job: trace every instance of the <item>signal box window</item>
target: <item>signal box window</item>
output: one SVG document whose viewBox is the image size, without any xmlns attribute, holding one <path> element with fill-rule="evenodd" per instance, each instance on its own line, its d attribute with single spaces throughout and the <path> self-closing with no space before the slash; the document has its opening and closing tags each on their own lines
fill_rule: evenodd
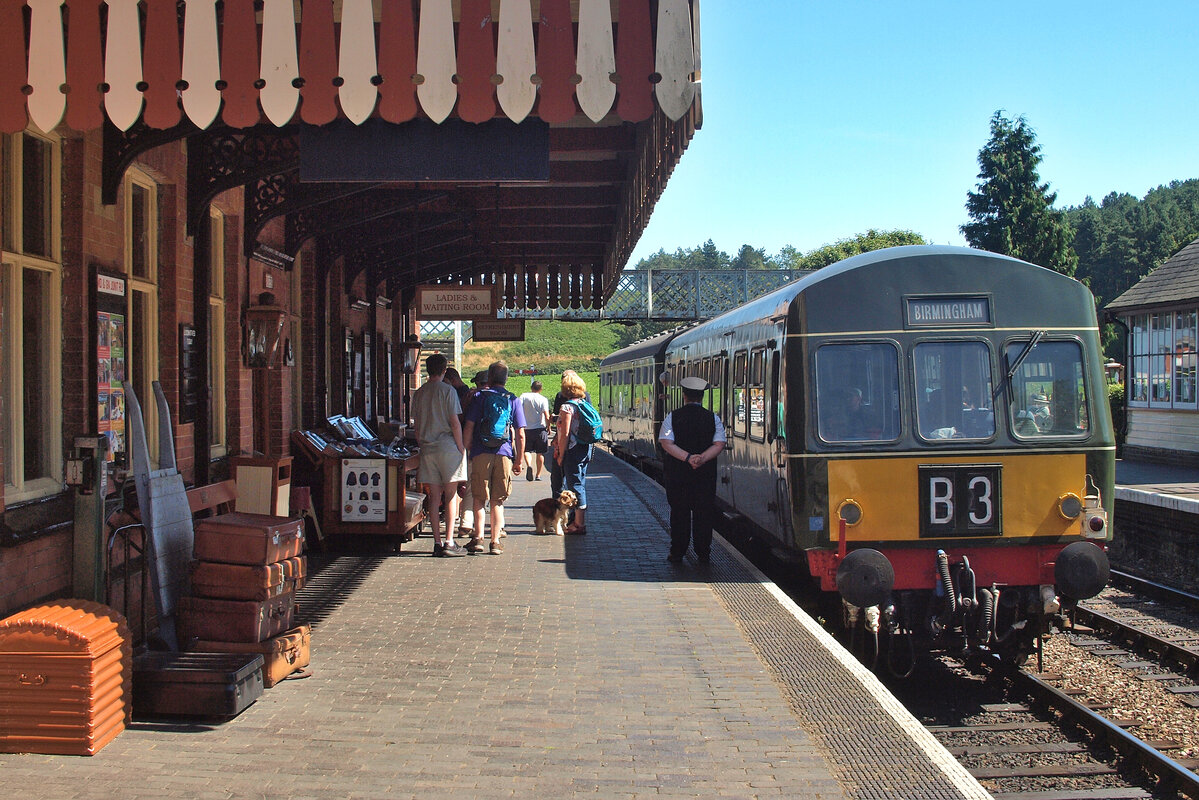
<svg viewBox="0 0 1199 800">
<path fill-rule="evenodd" d="M 816 353 L 816 391 L 818 432 L 821 439 L 828 442 L 871 441 L 893 441 L 900 435 L 898 352 L 894 345 L 886 343 L 823 345 Z"/>
<path fill-rule="evenodd" d="M 1071 341 L 1034 343 L 1026 339 L 1008 344 L 1006 352 L 1007 370 L 1016 367 L 1009 389 L 1009 421 L 1013 434 L 1018 438 L 1085 435 L 1090 429 L 1081 346 Z"/>
<path fill-rule="evenodd" d="M 990 350 L 983 342 L 958 342 L 919 343 L 913 350 L 916 388 L 918 432 L 922 438 L 931 440 L 950 439 L 988 439 L 996 433 L 992 401 L 992 368 Z"/>
</svg>

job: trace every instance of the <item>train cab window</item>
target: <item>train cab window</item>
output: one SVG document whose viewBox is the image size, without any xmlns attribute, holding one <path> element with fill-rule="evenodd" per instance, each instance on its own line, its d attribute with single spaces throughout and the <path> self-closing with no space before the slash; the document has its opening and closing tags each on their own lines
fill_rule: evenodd
<svg viewBox="0 0 1199 800">
<path fill-rule="evenodd" d="M 990 439 L 995 433 L 994 411 L 992 407 L 992 362 L 989 348 L 982 341 L 922 342 L 913 348 L 917 426 L 920 437 L 927 440 L 956 439 Z"/>
<path fill-rule="evenodd" d="M 764 371 L 764 352 L 761 348 L 751 352 L 749 367 L 748 395 L 749 405 L 749 437 L 755 441 L 765 441 L 766 411 Z"/>
<path fill-rule="evenodd" d="M 746 352 L 737 352 L 734 357 L 732 383 L 732 409 L 733 421 L 732 430 L 735 436 L 745 437 L 747 433 L 748 409 L 748 396 L 746 382 L 748 375 L 748 361 Z"/>
<path fill-rule="evenodd" d="M 1023 439 L 1053 436 L 1082 436 L 1090 431 L 1086 388 L 1081 347 L 1075 341 L 1041 342 L 1025 340 L 1009 343 L 1006 350 L 1006 372 L 1016 367 L 1009 388 L 1009 424 L 1015 437 Z"/>
<path fill-rule="evenodd" d="M 816 354 L 816 393 L 818 432 L 821 439 L 828 442 L 869 441 L 892 441 L 898 438 L 901 430 L 899 407 L 899 360 L 897 347 L 888 343 L 828 344 L 820 347 Z"/>
</svg>

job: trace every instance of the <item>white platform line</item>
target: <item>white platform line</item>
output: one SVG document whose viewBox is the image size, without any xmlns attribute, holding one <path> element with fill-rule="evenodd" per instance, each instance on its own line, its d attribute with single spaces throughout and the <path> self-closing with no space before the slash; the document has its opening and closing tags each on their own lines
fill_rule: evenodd
<svg viewBox="0 0 1199 800">
<path fill-rule="evenodd" d="M 965 797 L 980 800 L 991 800 L 992 796 L 892 694 L 881 681 L 795 603 L 772 581 L 721 536 L 714 532 L 714 539 L 718 540 L 732 557 L 736 559 L 765 590 L 837 659 L 881 705 Z"/>
</svg>

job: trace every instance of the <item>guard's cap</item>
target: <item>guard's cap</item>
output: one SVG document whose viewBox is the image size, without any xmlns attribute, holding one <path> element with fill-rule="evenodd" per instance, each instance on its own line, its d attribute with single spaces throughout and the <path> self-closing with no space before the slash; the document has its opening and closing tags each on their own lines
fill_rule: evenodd
<svg viewBox="0 0 1199 800">
<path fill-rule="evenodd" d="M 485 369 L 476 373 L 473 379 L 473 383 L 477 385 L 483 384 L 487 382 L 488 373 Z"/>
<path fill-rule="evenodd" d="M 704 379 L 693 376 L 681 380 L 680 385 L 683 389 L 698 392 L 702 392 L 708 388 L 708 383 Z"/>
</svg>

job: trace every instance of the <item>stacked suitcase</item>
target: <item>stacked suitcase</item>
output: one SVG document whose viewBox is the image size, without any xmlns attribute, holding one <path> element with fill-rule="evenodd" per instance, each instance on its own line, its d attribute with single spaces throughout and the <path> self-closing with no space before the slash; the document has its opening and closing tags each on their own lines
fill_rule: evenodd
<svg viewBox="0 0 1199 800">
<path fill-rule="evenodd" d="M 296 590 L 303 587 L 306 565 L 303 555 L 303 520 L 236 512 L 197 521 L 195 531 L 190 597 L 182 598 L 178 608 L 178 631 L 181 646 L 192 652 L 261 654 L 264 660 L 263 687 L 269 688 L 309 663 L 310 631 L 307 625 L 293 627 Z"/>
</svg>

